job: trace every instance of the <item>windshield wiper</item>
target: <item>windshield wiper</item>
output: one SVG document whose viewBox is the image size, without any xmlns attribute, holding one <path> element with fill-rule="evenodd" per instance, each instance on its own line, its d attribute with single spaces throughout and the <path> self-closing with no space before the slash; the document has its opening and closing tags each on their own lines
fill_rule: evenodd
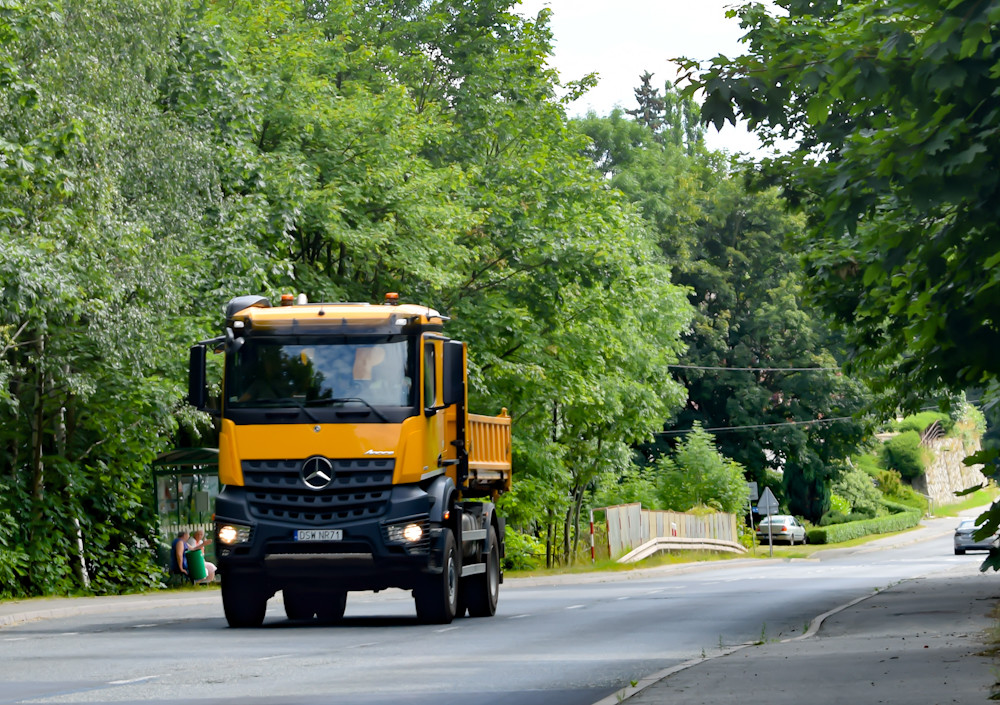
<svg viewBox="0 0 1000 705">
<path fill-rule="evenodd" d="M 382 421 L 389 424 L 389 419 L 374 406 L 363 398 L 357 397 L 340 397 L 338 398 L 330 398 L 313 400 L 309 403 L 314 406 L 319 404 L 328 405 L 341 405 L 353 402 L 362 404 Z"/>
<path fill-rule="evenodd" d="M 303 402 L 292 397 L 285 397 L 278 399 L 265 398 L 256 400 L 253 405 L 259 408 L 275 408 L 286 407 L 290 405 L 296 407 L 302 411 L 309 419 L 315 423 L 320 423 L 320 421 L 313 413 L 308 410 Z"/>
</svg>

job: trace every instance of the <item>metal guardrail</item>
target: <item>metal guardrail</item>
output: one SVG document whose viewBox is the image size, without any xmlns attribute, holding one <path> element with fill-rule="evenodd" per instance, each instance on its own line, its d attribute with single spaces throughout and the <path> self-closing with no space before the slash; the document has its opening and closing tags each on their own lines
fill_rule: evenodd
<svg viewBox="0 0 1000 705">
<path fill-rule="evenodd" d="M 740 544 L 731 541 L 703 538 L 661 537 L 656 537 L 629 552 L 616 561 L 620 563 L 630 563 L 642 560 L 660 552 L 678 550 L 699 550 L 728 552 L 742 554 L 747 553 L 747 549 Z"/>
</svg>

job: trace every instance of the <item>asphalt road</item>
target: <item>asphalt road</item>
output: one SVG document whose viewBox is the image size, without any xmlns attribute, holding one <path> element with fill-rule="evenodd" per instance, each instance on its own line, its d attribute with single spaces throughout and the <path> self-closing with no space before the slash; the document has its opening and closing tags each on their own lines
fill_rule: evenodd
<svg viewBox="0 0 1000 705">
<path fill-rule="evenodd" d="M 502 587 L 499 611 L 493 619 L 460 619 L 445 627 L 418 624 L 410 595 L 397 591 L 350 594 L 345 622 L 331 627 L 286 621 L 279 597 L 271 601 L 263 629 L 235 630 L 227 628 L 219 603 L 202 604 L 182 600 L 148 611 L 66 617 L 13 625 L 0 631 L 0 703 L 187 703 L 201 700 L 216 705 L 271 703 L 341 705 L 424 704 L 464 701 L 513 705 L 589 705 L 654 672 L 749 641 L 781 639 L 801 634 L 817 615 L 908 578 L 938 573 L 981 561 L 982 555 L 953 556 L 949 536 L 901 547 L 791 562 L 738 560 L 642 573 L 509 581 Z"/>
</svg>

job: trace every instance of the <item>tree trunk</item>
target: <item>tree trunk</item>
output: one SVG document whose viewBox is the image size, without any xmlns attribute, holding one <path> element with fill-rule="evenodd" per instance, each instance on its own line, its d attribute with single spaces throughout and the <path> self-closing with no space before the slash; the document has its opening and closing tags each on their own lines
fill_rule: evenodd
<svg viewBox="0 0 1000 705">
<path fill-rule="evenodd" d="M 546 568 L 553 568 L 553 533 L 554 521 L 553 512 L 550 508 L 547 513 L 546 542 Z"/>
<path fill-rule="evenodd" d="M 75 576 L 84 589 L 90 590 L 90 577 L 86 566 L 84 538 L 81 523 L 77 512 L 77 504 L 74 500 L 74 485 L 72 476 L 68 476 L 66 482 L 67 508 L 73 512 L 72 523 L 76 539 L 76 553 L 71 560 Z M 55 438 L 57 454 L 64 462 L 68 463 L 67 452 L 67 410 L 66 403 L 61 403 L 56 417 Z M 69 378 L 69 369 L 63 369 L 64 377 Z"/>
<path fill-rule="evenodd" d="M 31 471 L 32 475 L 31 492 L 34 513 L 31 534 L 33 540 L 35 526 L 40 525 L 44 518 L 43 504 L 44 494 L 44 452 L 43 448 L 44 440 L 43 426 L 44 422 L 44 408 L 45 382 L 43 366 L 44 346 L 44 335 L 39 334 L 36 344 L 37 361 L 35 367 L 35 385 L 32 409 L 31 438 Z"/>
</svg>

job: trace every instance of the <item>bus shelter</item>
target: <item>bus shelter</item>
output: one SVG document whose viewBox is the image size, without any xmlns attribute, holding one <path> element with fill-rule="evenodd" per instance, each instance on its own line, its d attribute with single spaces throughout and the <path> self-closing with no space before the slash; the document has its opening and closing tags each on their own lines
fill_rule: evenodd
<svg viewBox="0 0 1000 705">
<path fill-rule="evenodd" d="M 212 517 L 214 501 L 220 490 L 218 478 L 218 450 L 213 448 L 181 448 L 160 454 L 153 463 L 153 486 L 155 490 L 155 503 L 158 519 L 157 561 L 165 568 L 169 568 L 169 553 L 171 544 L 181 531 L 193 532 L 197 529 L 204 530 L 207 538 L 213 535 Z M 215 562 L 215 544 L 210 544 L 203 549 L 207 560 Z"/>
</svg>

